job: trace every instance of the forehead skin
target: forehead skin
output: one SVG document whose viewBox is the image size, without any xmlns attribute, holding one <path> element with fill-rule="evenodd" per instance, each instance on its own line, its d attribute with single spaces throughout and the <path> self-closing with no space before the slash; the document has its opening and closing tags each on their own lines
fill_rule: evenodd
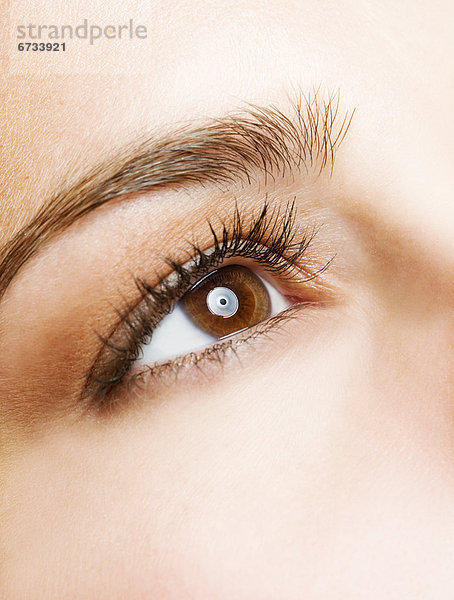
<svg viewBox="0 0 454 600">
<path fill-rule="evenodd" d="M 403 345 L 396 345 L 370 375 L 369 364 L 352 374 L 351 357 L 361 365 L 363 339 L 354 331 L 330 351 L 334 375 L 323 372 L 325 354 L 302 385 L 300 363 L 289 364 L 285 382 L 260 382 L 251 390 L 231 381 L 218 393 L 223 402 L 166 407 L 155 416 L 145 410 L 140 419 L 51 433 L 35 451 L 25 447 L 8 474 L 10 496 L 19 508 L 6 516 L 8 561 L 3 582 L 20 597 L 31 597 L 40 584 L 50 597 L 275 600 L 359 598 L 440 599 L 453 587 L 454 526 L 452 460 L 452 335 L 440 318 L 440 355 L 430 328 L 402 329 Z M 81 57 L 68 52 L 62 73 L 57 74 L 50 61 L 43 60 L 26 74 L 23 58 L 14 53 L 0 78 L 0 238 L 5 242 L 24 224 L 68 173 L 83 171 L 145 131 L 162 131 L 177 122 L 219 116 L 246 101 L 261 104 L 285 102 L 294 90 L 340 89 L 343 105 L 357 111 L 336 163 L 335 178 L 345 200 L 345 212 L 355 216 L 359 228 L 394 232 L 447 281 L 454 265 L 453 179 L 454 123 L 450 115 L 454 104 L 452 6 L 450 2 L 347 1 L 343 2 L 241 0 L 229 2 L 150 2 L 138 12 L 136 21 L 148 25 L 149 39 L 138 49 L 127 44 L 89 55 L 93 69 L 81 70 Z M 128 22 L 123 2 L 97 3 L 98 14 L 114 15 L 113 22 Z M 294 414 L 304 414 L 301 434 L 272 400 L 284 395 Z M 435 399 L 425 375 L 428 353 L 438 395 Z M 369 395 L 369 376 L 378 378 L 387 375 Z M 435 415 L 424 412 L 434 398 L 441 411 Z M 238 416 L 229 401 L 237 396 L 243 401 Z M 403 411 L 398 398 L 412 396 Z M 332 405 L 349 408 L 340 417 Z M 29 572 L 23 571 L 22 556 L 29 561 Z"/>
<path fill-rule="evenodd" d="M 453 99 L 452 57 L 453 44 L 442 2 L 436 12 L 429 3 L 357 2 L 330 3 L 303 2 L 234 2 L 227 7 L 222 3 L 174 2 L 149 8 L 140 22 L 147 22 L 150 37 L 140 46 L 139 62 L 131 72 L 131 43 L 115 46 L 115 66 L 111 66 L 112 51 L 104 45 L 104 69 L 93 59 L 99 73 L 82 72 L 76 53 L 65 55 L 65 74 L 55 75 L 52 61 L 42 61 L 33 69 L 34 76 L 22 77 L 16 52 L 11 75 L 2 78 L 2 165 L 0 230 L 6 237 L 40 204 L 68 168 L 94 164 L 106 153 L 138 133 L 199 116 L 216 116 L 244 101 L 261 103 L 274 102 L 293 89 L 307 91 L 322 84 L 329 89 L 341 89 L 344 104 L 358 108 L 342 158 L 347 164 L 350 186 L 367 206 L 411 227 L 420 227 L 422 220 L 428 237 L 437 235 L 437 243 L 453 244 L 451 202 L 453 151 L 453 122 L 448 117 Z M 449 3 L 444 3 L 449 15 Z"/>
</svg>

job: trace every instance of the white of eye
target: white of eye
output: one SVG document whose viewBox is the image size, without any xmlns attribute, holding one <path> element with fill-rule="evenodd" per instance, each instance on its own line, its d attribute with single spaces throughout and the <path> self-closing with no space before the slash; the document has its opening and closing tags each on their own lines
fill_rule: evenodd
<svg viewBox="0 0 454 600">
<path fill-rule="evenodd" d="M 140 356 L 134 366 L 145 366 L 168 361 L 176 357 L 200 350 L 216 342 L 218 338 L 208 334 L 195 325 L 183 308 L 180 302 L 177 302 L 172 311 L 163 318 L 153 333 L 152 339 L 140 348 Z M 214 314 L 226 317 L 232 316 L 238 309 L 238 299 L 235 293 L 227 288 L 218 287 L 213 289 L 207 296 L 207 307 Z M 271 301 L 271 316 L 278 314 L 290 306 L 286 298 L 271 284 L 256 273 L 265 285 Z"/>
</svg>

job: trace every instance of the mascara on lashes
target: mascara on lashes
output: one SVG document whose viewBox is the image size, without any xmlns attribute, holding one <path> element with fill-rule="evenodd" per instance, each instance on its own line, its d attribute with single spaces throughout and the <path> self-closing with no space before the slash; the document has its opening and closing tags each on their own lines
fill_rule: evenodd
<svg viewBox="0 0 454 600">
<path fill-rule="evenodd" d="M 139 358 L 141 346 L 150 340 L 157 325 L 172 309 L 174 305 L 192 285 L 212 270 L 219 267 L 225 259 L 239 257 L 250 259 L 269 272 L 284 278 L 291 278 L 297 262 L 310 246 L 315 235 L 315 230 L 309 234 L 300 232 L 295 223 L 296 212 L 295 201 L 288 204 L 283 212 L 280 208 L 271 209 L 266 200 L 259 215 L 248 225 L 245 217 L 236 206 L 231 223 L 221 223 L 221 234 L 217 233 L 212 223 L 208 223 L 213 240 L 211 247 L 207 252 L 194 243 L 190 250 L 192 261 L 183 265 L 169 258 L 164 262 L 172 269 L 171 275 L 162 278 L 156 287 L 149 285 L 146 281 L 137 279 L 136 283 L 141 299 L 138 304 L 117 311 L 120 322 L 108 338 L 98 334 L 102 347 L 86 380 L 83 396 L 94 399 L 97 405 L 102 405 L 108 394 L 126 378 L 133 364 Z M 307 278 L 315 278 L 322 269 Z"/>
</svg>

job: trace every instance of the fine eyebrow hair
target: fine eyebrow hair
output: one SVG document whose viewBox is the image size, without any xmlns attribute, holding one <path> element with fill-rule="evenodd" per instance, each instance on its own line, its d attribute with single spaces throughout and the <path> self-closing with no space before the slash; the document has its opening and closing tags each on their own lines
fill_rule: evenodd
<svg viewBox="0 0 454 600">
<path fill-rule="evenodd" d="M 278 173 L 284 175 L 288 170 L 318 168 L 320 172 L 328 166 L 332 169 L 336 150 L 344 138 L 352 119 L 354 111 L 343 113 L 343 118 L 339 116 L 339 93 L 322 100 L 316 92 L 308 96 L 302 96 L 292 103 L 288 115 L 275 106 L 261 107 L 250 105 L 243 112 L 233 113 L 221 119 L 215 119 L 195 128 L 183 127 L 162 137 L 146 138 L 114 155 L 71 183 L 52 194 L 33 218 L 0 249 L 0 299 L 19 270 L 53 237 L 92 211 L 110 201 L 127 194 L 195 184 L 230 182 L 243 179 L 250 183 L 258 171 L 266 175 Z"/>
</svg>

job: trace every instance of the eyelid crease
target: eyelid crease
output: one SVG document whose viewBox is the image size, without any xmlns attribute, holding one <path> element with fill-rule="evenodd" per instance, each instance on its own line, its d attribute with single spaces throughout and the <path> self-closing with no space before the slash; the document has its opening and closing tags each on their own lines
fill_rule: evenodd
<svg viewBox="0 0 454 600">
<path fill-rule="evenodd" d="M 253 259 L 267 271 L 289 279 L 293 278 L 296 263 L 310 246 L 316 234 L 315 228 L 310 234 L 298 230 L 295 223 L 295 201 L 288 204 L 283 213 L 281 207 L 276 207 L 270 212 L 270 205 L 265 201 L 260 213 L 248 228 L 244 222 L 244 217 L 236 206 L 231 224 L 221 223 L 222 233 L 218 235 L 212 223 L 208 223 L 213 239 L 212 251 L 206 252 L 195 244 L 191 245 L 190 254 L 192 258 L 188 267 L 169 258 L 164 261 L 172 270 L 171 275 L 163 278 L 155 287 L 138 278 L 136 282 L 142 301 L 117 311 L 120 321 L 107 339 L 97 333 L 102 346 L 86 380 L 82 398 L 104 397 L 110 387 L 119 383 L 139 356 L 139 348 L 150 339 L 154 329 L 175 303 L 197 280 L 219 266 L 227 258 L 241 257 Z M 302 279 L 302 283 L 318 276 L 328 265 Z"/>
<path fill-rule="evenodd" d="M 318 89 L 311 94 L 301 94 L 293 101 L 288 115 L 276 106 L 260 107 L 249 104 L 244 111 L 230 114 L 224 118 L 212 119 L 207 124 L 196 127 L 184 126 L 164 137 L 151 136 L 132 144 L 81 176 L 69 173 L 62 179 L 66 183 L 51 195 L 28 224 L 19 230 L 0 250 L 0 301 L 14 277 L 29 260 L 59 232 L 65 230 L 75 222 L 108 202 L 125 195 L 170 187 L 176 188 L 195 184 L 232 182 L 241 178 L 250 183 L 258 171 L 270 177 L 275 173 L 283 175 L 290 169 L 307 170 L 319 164 L 319 172 L 329 165 L 332 171 L 336 151 L 342 142 L 350 126 L 354 111 L 345 111 L 343 118 L 339 118 L 340 93 L 331 93 L 322 99 Z"/>
</svg>

